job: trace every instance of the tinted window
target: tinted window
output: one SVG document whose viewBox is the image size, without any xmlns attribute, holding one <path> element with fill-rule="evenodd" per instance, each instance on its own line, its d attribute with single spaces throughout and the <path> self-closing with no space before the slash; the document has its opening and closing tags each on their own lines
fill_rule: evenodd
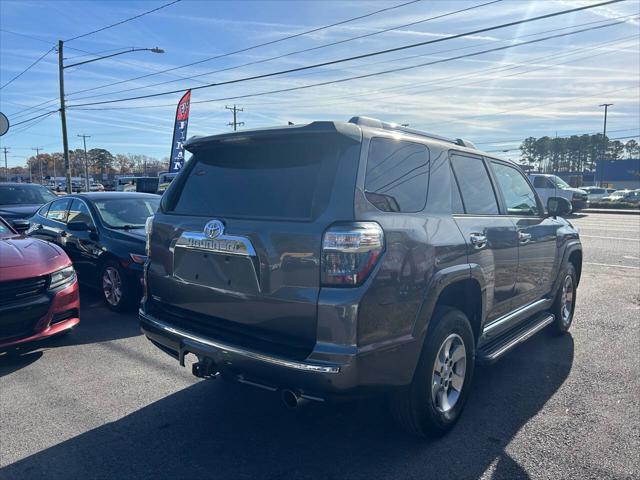
<svg viewBox="0 0 640 480">
<path fill-rule="evenodd" d="M 252 139 L 230 143 L 216 143 L 197 151 L 189 162 L 188 176 L 177 183 L 172 183 L 167 199 L 163 200 L 163 209 L 179 214 L 191 215 L 263 218 L 309 219 L 326 208 L 333 184 L 339 159 L 348 146 L 345 137 L 335 135 L 299 134 Z M 177 198 L 173 207 L 175 193 Z"/>
<path fill-rule="evenodd" d="M 487 170 L 482 159 L 454 154 L 451 157 L 451 162 L 462 197 L 464 207 L 467 214 L 498 214 L 499 212 L 496 199 Z"/>
<path fill-rule="evenodd" d="M 50 219 L 62 222 L 66 222 L 67 209 L 68 209 L 71 200 L 66 198 L 55 201 L 51 204 L 48 212 L 47 213 L 46 217 Z"/>
<path fill-rule="evenodd" d="M 58 198 L 45 187 L 37 185 L 0 185 L 0 205 L 42 204 Z"/>
<path fill-rule="evenodd" d="M 453 171 L 451 171 L 451 201 L 452 213 L 457 214 L 464 214 L 464 207 L 458 186 L 456 181 L 454 175 Z"/>
<path fill-rule="evenodd" d="M 125 229 L 130 228 L 143 228 L 147 218 L 153 215 L 158 208 L 160 201 L 159 195 L 146 197 L 116 198 L 106 199 L 93 202 L 102 220 L 108 227 Z"/>
<path fill-rule="evenodd" d="M 506 204 L 507 210 L 510 215 L 539 215 L 538 206 L 534 192 L 522 174 L 517 169 L 501 163 L 496 162 L 492 162 L 493 169 L 495 174 L 496 180 L 502 192 Z"/>
<path fill-rule="evenodd" d="M 74 199 L 69 210 L 68 215 L 67 222 L 83 222 L 89 225 L 93 224 L 92 218 L 87 206 L 82 200 Z"/>
<path fill-rule="evenodd" d="M 373 138 L 370 143 L 365 180 L 365 191 L 368 200 L 382 211 L 419 212 L 425 207 L 427 194 L 429 163 L 429 151 L 424 145 L 410 142 L 379 138 Z"/>
<path fill-rule="evenodd" d="M 533 177 L 533 184 L 535 188 L 553 188 L 553 184 L 552 186 L 546 177 L 536 176 L 537 177 Z"/>
</svg>

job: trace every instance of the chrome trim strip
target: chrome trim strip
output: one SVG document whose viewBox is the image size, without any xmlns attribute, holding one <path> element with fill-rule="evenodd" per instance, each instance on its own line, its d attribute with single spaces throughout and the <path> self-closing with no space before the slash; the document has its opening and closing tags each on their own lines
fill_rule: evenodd
<svg viewBox="0 0 640 480">
<path fill-rule="evenodd" d="M 330 366 L 311 363 L 292 361 L 256 352 L 225 344 L 217 341 L 209 340 L 170 326 L 140 311 L 139 316 L 160 329 L 169 333 L 219 349 L 225 353 L 232 353 L 259 361 L 293 369 L 321 373 L 339 373 L 341 367 L 335 366 Z"/>
<path fill-rule="evenodd" d="M 519 344 L 523 342 L 548 325 L 554 321 L 555 316 L 550 314 L 541 321 L 529 330 L 525 331 L 519 336 L 515 338 L 511 341 L 498 350 L 490 354 L 485 357 L 490 361 L 495 360 L 501 356 L 509 350 Z"/>
<path fill-rule="evenodd" d="M 222 234 L 215 238 L 209 238 L 202 232 L 184 231 L 172 246 L 175 248 L 182 248 L 198 250 L 206 252 L 221 253 L 229 255 L 256 256 L 255 250 L 249 239 L 245 237 L 232 235 Z"/>
<path fill-rule="evenodd" d="M 507 323 L 516 318 L 521 316 L 525 316 L 528 311 L 533 309 L 549 301 L 546 299 L 541 299 L 518 309 L 509 313 L 493 321 L 487 325 L 483 329 L 483 336 L 489 333 L 496 328 L 505 323 Z"/>
</svg>

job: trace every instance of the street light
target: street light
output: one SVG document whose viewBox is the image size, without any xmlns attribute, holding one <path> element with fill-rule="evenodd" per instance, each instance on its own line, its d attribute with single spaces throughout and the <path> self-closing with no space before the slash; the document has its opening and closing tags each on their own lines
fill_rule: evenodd
<svg viewBox="0 0 640 480">
<path fill-rule="evenodd" d="M 164 53 L 164 49 L 158 47 L 150 48 L 131 48 L 123 51 L 68 65 L 64 65 L 63 60 L 63 41 L 59 39 L 58 46 L 59 81 L 60 95 L 60 112 L 62 129 L 63 143 L 64 162 L 66 181 L 66 189 L 68 194 L 72 193 L 70 165 L 69 157 L 66 118 L 64 83 L 64 69 L 73 67 L 124 54 L 139 51 L 149 51 L 155 53 Z"/>
</svg>

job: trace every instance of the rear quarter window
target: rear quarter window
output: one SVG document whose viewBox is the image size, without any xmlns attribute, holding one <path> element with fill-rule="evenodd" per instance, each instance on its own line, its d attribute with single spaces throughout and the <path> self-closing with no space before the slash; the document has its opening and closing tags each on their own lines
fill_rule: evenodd
<svg viewBox="0 0 640 480">
<path fill-rule="evenodd" d="M 427 197 L 429 166 L 429 151 L 425 145 L 417 143 L 384 138 L 372 138 L 369 147 L 365 179 L 365 193 L 367 200 L 380 210 L 390 212 L 418 212 L 424 209 Z"/>
</svg>

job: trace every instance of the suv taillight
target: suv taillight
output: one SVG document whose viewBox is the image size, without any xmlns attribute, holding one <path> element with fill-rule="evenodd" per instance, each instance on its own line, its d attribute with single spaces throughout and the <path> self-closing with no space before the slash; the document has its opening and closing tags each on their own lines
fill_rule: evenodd
<svg viewBox="0 0 640 480">
<path fill-rule="evenodd" d="M 374 222 L 355 222 L 350 224 L 333 225 L 325 231 L 322 243 L 321 266 L 321 282 L 323 286 L 356 286 L 361 284 L 367 277 L 377 262 L 384 250 L 384 233 L 380 225 Z"/>
</svg>

